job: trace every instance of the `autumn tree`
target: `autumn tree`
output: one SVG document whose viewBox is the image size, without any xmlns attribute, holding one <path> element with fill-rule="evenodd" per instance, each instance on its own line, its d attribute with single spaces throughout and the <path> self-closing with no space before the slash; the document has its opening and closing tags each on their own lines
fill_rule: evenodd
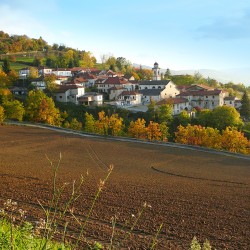
<svg viewBox="0 0 250 250">
<path fill-rule="evenodd" d="M 248 94 L 246 90 L 245 90 L 242 97 L 241 101 L 242 107 L 241 105 L 240 112 L 241 116 L 247 118 L 245 119 L 250 119 L 250 99 Z"/>
<path fill-rule="evenodd" d="M 12 94 L 9 89 L 5 88 L 0 88 L 0 104 L 6 101 L 10 101 L 12 98 Z"/>
<path fill-rule="evenodd" d="M 8 119 L 12 119 L 20 121 L 24 120 L 23 119 L 23 118 L 25 111 L 23 104 L 19 101 L 18 100 L 15 100 L 11 101 L 7 101 L 3 102 L 3 106 L 5 111 L 6 118 Z"/>
<path fill-rule="evenodd" d="M 160 140 L 162 138 L 162 134 L 160 126 L 158 123 L 150 121 L 149 126 L 148 124 L 146 132 L 147 135 L 147 139 L 152 140 Z"/>
<path fill-rule="evenodd" d="M 147 134 L 146 121 L 143 119 L 139 118 L 134 122 L 135 121 L 131 121 L 129 126 L 128 129 L 128 135 L 132 137 L 141 139 L 145 139 L 147 138 Z"/>
<path fill-rule="evenodd" d="M 82 123 L 80 122 L 75 118 L 74 118 L 70 121 L 72 122 L 66 122 L 64 123 L 64 127 L 75 130 L 81 130 L 82 128 Z"/>
<path fill-rule="evenodd" d="M 109 118 L 109 130 L 111 135 L 116 136 L 121 135 L 122 132 L 124 128 L 123 120 L 122 118 L 117 115 L 119 114 L 112 114 Z"/>
<path fill-rule="evenodd" d="M 46 85 L 46 90 L 49 94 L 51 96 L 58 88 L 58 86 L 55 81 L 56 81 L 56 75 L 52 74 L 48 75 L 47 74 L 44 78 L 44 81 Z"/>
<path fill-rule="evenodd" d="M 36 91 L 30 91 L 27 98 L 26 103 L 26 118 L 30 121 L 36 122 L 47 123 L 51 125 L 60 125 L 62 120 L 59 111 L 55 106 L 53 99 L 48 97 L 40 90 Z"/>
<path fill-rule="evenodd" d="M 164 141 L 168 141 L 169 133 L 169 127 L 168 127 L 166 122 L 161 122 L 159 126 L 160 126 L 161 136 L 161 140 Z"/>
<path fill-rule="evenodd" d="M 102 111 L 98 113 L 98 119 L 95 123 L 95 129 L 96 133 L 103 135 L 108 135 L 109 129 L 109 120 L 108 116 L 106 116 L 104 111 Z"/>
<path fill-rule="evenodd" d="M 95 122 L 96 122 L 92 114 L 89 114 L 87 111 L 85 114 L 85 121 L 84 130 L 87 132 L 94 133 L 95 131 Z"/>
<path fill-rule="evenodd" d="M 226 129 L 222 131 L 221 141 L 222 149 L 224 149 L 233 152 L 246 154 L 250 154 L 250 142 L 244 135 L 244 134 L 236 130 L 235 128 L 227 127 Z"/>
<path fill-rule="evenodd" d="M 94 67 L 95 63 L 96 63 L 96 59 L 89 50 L 88 52 L 84 52 L 81 59 L 81 67 L 87 68 L 91 68 Z"/>
<path fill-rule="evenodd" d="M 10 84 L 10 80 L 8 76 L 4 71 L 0 70 L 0 86 L 1 88 L 6 87 L 8 87 Z"/>
<path fill-rule="evenodd" d="M 0 108 L 0 123 L 1 123 L 5 120 L 5 116 L 4 109 L 1 105 Z"/>
<path fill-rule="evenodd" d="M 34 67 L 30 67 L 29 70 L 29 79 L 33 79 L 38 78 L 38 69 Z"/>
<path fill-rule="evenodd" d="M 11 70 L 8 74 L 9 81 L 9 85 L 11 85 L 11 86 L 17 82 L 19 77 L 18 76 L 17 72 L 13 70 Z"/>
</svg>

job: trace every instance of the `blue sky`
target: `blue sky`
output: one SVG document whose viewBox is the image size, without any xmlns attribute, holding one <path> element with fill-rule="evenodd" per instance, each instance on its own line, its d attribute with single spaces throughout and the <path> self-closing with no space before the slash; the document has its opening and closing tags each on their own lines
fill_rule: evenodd
<svg viewBox="0 0 250 250">
<path fill-rule="evenodd" d="M 156 60 L 162 68 L 169 68 L 173 70 L 190 69 L 211 69 L 218 70 L 225 69 L 250 68 L 250 0 L 244 0 L 156 0 L 45 0 L 41 1 L 31 0 L 0 0 L 0 29 L 9 34 L 25 34 L 36 39 L 40 36 L 51 44 L 56 43 L 83 50 L 91 51 L 99 61 L 101 54 L 110 54 L 116 57 L 122 56 L 134 63 L 152 66 Z"/>
</svg>

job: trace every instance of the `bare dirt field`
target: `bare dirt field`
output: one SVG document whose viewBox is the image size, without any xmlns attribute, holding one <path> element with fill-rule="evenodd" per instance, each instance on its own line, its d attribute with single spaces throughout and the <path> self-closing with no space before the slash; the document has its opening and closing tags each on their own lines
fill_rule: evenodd
<svg viewBox="0 0 250 250">
<path fill-rule="evenodd" d="M 10 198 L 18 202 L 19 206 L 28 211 L 28 219 L 34 221 L 44 216 L 38 202 L 45 204 L 51 198 L 52 184 L 52 173 L 50 165 L 45 155 L 51 160 L 56 163 L 61 152 L 62 158 L 57 179 L 60 183 L 76 181 L 78 184 L 80 175 L 86 176 L 87 170 L 89 174 L 82 189 L 82 195 L 75 204 L 74 213 L 79 220 L 87 214 L 97 188 L 100 179 L 106 177 L 108 164 L 114 164 L 114 169 L 109 180 L 96 205 L 89 221 L 85 234 L 88 239 L 109 243 L 112 232 L 111 217 L 116 216 L 115 234 L 113 240 L 115 244 L 125 244 L 132 249 L 149 249 L 153 239 L 161 223 L 164 223 L 158 238 L 158 243 L 156 249 L 188 249 L 191 241 L 195 235 L 202 243 L 207 238 L 215 249 L 250 249 L 250 160 L 197 151 L 129 142 L 121 142 L 102 139 L 93 139 L 51 131 L 46 129 L 17 126 L 0 126 L 0 209 L 6 200 Z M 128 233 L 136 215 L 142 208 L 145 201 L 153 208 L 146 208 L 137 224 L 129 237 L 127 243 L 123 242 L 120 235 L 123 230 Z M 73 222 L 68 231 L 77 234 L 77 228 Z M 69 195 L 70 190 L 66 188 L 65 198 Z"/>
</svg>

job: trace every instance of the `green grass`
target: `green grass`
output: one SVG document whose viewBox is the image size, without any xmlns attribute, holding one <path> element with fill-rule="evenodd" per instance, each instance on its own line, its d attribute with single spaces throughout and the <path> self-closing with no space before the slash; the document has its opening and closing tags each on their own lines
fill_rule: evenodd
<svg viewBox="0 0 250 250">
<path fill-rule="evenodd" d="M 23 222 L 22 225 L 12 225 L 14 224 L 5 219 L 0 219 L 0 249 L 14 249 L 18 250 L 37 249 L 43 244 L 44 239 L 35 235 L 35 231 L 34 228 L 31 223 L 27 222 Z M 47 243 L 47 248 L 45 249 L 62 250 L 66 250 L 71 249 L 71 247 L 58 242 L 49 240 Z"/>
<path fill-rule="evenodd" d="M 21 69 L 26 67 L 29 66 L 23 63 L 15 62 L 10 62 L 10 65 L 11 69 L 16 71 L 17 72 Z M 0 62 L 0 68 L 2 68 L 2 66 L 3 62 L 1 60 Z"/>
</svg>

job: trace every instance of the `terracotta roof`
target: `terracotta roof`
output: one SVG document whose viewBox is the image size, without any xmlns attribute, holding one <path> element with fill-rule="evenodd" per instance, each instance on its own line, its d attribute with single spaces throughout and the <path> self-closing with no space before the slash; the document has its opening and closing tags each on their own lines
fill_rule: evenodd
<svg viewBox="0 0 250 250">
<path fill-rule="evenodd" d="M 222 90 L 221 90 L 215 89 L 217 90 L 203 90 L 193 91 L 189 91 L 183 92 L 177 95 L 178 96 L 205 96 L 218 95 L 222 93 Z"/>
<path fill-rule="evenodd" d="M 68 84 L 64 85 L 58 85 L 58 90 L 57 88 L 55 92 L 58 93 L 64 93 L 68 90 L 73 89 L 84 88 L 84 87 L 74 84 Z"/>
<path fill-rule="evenodd" d="M 156 105 L 171 104 L 187 103 L 188 101 L 188 99 L 184 98 L 166 98 L 168 99 L 164 99 L 156 103 Z"/>
</svg>

